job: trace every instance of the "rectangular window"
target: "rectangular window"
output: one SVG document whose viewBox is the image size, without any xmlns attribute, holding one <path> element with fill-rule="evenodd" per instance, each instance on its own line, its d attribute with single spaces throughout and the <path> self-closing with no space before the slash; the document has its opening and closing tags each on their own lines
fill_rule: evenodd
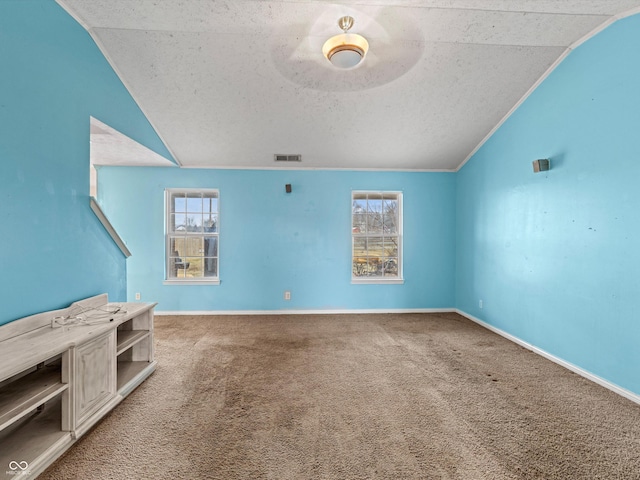
<svg viewBox="0 0 640 480">
<path fill-rule="evenodd" d="M 398 192 L 366 192 L 358 191 L 352 193 L 352 283 L 402 283 L 402 194 Z"/>
<path fill-rule="evenodd" d="M 172 281 L 217 283 L 219 280 L 218 271 L 219 253 L 218 255 L 220 218 L 219 207 L 219 194 L 218 190 L 166 189 L 166 279 Z"/>
</svg>

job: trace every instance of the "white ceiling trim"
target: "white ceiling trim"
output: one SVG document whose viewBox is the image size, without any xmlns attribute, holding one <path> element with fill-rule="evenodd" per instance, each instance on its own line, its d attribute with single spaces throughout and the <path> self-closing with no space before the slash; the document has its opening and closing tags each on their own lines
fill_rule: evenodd
<svg viewBox="0 0 640 480">
<path fill-rule="evenodd" d="M 380 172 L 410 172 L 455 173 L 458 169 L 438 169 L 392 168 L 376 167 L 378 168 L 356 167 L 315 167 L 285 166 L 204 166 L 195 165 L 191 166 L 182 166 L 179 168 L 186 169 L 221 170 L 252 170 L 257 171 L 264 170 L 273 171 L 271 170 L 302 171 L 355 171 L 359 172 L 363 171 Z"/>
<path fill-rule="evenodd" d="M 66 4 L 64 0 L 54 0 L 87 31 L 96 45 L 128 92 L 149 123 L 156 134 L 167 149 L 178 166 L 181 166 L 180 161 L 167 142 L 161 135 L 148 114 L 135 96 L 131 87 L 125 79 L 123 74 L 118 68 L 101 41 L 94 33 L 93 28 L 90 27 L 85 20 L 78 15 Z"/>
<path fill-rule="evenodd" d="M 640 13 L 640 8 L 635 8 L 617 15 L 612 16 L 606 21 L 578 40 L 568 47 L 565 51 L 532 86 L 523 96 L 492 129 L 469 154 L 455 170 L 457 173 L 482 147 L 507 120 L 554 70 L 559 66 L 570 53 L 591 38 L 610 26 L 617 21 L 630 16 Z"/>
<path fill-rule="evenodd" d="M 370 12 L 359 12 L 358 18 L 368 26 L 374 39 L 378 39 L 382 48 L 377 52 L 380 58 L 370 54 L 369 64 L 346 82 L 335 84 L 343 78 L 335 76 L 314 58 L 308 59 L 309 42 L 314 44 L 324 39 L 324 31 L 332 22 L 314 22 L 312 30 L 304 35 L 308 40 L 303 44 L 299 42 L 297 36 L 303 36 L 306 27 L 297 32 L 295 24 L 284 33 L 280 22 L 282 15 L 268 15 L 249 17 L 243 15 L 231 17 L 241 23 L 221 24 L 222 32 L 217 29 L 211 30 L 211 26 L 207 21 L 197 22 L 199 10 L 202 6 L 221 8 L 230 5 L 235 13 L 239 8 L 235 1 L 210 3 L 206 0 L 196 0 L 179 4 L 187 10 L 176 10 L 173 15 L 169 10 L 164 18 L 152 0 L 141 0 L 118 10 L 109 9 L 109 1 L 103 0 L 81 3 L 77 0 L 55 0 L 58 4 L 74 18 L 86 30 L 143 113 L 177 164 L 183 168 L 233 169 L 244 170 L 302 170 L 379 171 L 435 172 L 457 172 L 486 142 L 522 104 L 529 96 L 572 51 L 587 40 L 620 19 L 640 12 L 640 6 L 616 15 L 619 10 L 638 4 L 638 0 L 596 0 L 588 3 L 581 0 L 538 0 L 523 2 L 511 0 L 433 0 L 346 0 L 336 4 L 318 1 L 311 1 L 300 4 L 299 0 L 273 0 L 275 13 L 277 5 L 296 5 L 295 12 L 305 8 L 313 10 L 326 7 L 330 10 L 340 9 L 349 11 L 358 6 L 375 8 L 380 7 L 403 7 L 392 18 L 391 26 L 404 25 L 393 30 L 401 43 L 406 43 L 414 57 L 402 59 L 393 71 L 397 73 L 403 67 L 402 75 L 397 78 L 384 77 L 389 72 L 376 70 L 376 61 L 384 57 L 390 25 L 376 23 Z M 252 27 L 258 26 L 262 33 L 260 38 L 268 36 L 276 40 L 268 48 L 259 43 L 257 50 L 264 56 L 267 69 L 263 78 L 279 79 L 278 73 L 293 86 L 290 97 L 286 97 L 282 86 L 276 100 L 298 102 L 299 108 L 295 109 L 289 119 L 294 127 L 292 137 L 297 141 L 287 147 L 305 155 L 301 145 L 309 147 L 310 153 L 307 157 L 311 166 L 266 165 L 246 164 L 242 166 L 209 164 L 223 158 L 229 158 L 230 153 L 228 145 L 240 138 L 236 128 L 242 115 L 234 115 L 228 125 L 212 121 L 211 110 L 203 110 L 204 103 L 194 104 L 195 109 L 187 112 L 176 103 L 181 97 L 175 97 L 173 104 L 167 106 L 165 97 L 152 96 L 144 87 L 153 77 L 149 75 L 145 79 L 144 70 L 136 70 L 139 65 L 138 58 L 122 46 L 124 41 L 117 45 L 118 36 L 102 37 L 101 32 L 129 31 L 146 32 L 155 40 L 165 42 L 159 46 L 149 39 L 138 41 L 137 45 L 147 49 L 156 48 L 164 54 L 158 58 L 165 70 L 170 61 L 180 58 L 183 53 L 176 53 L 175 44 L 167 39 L 175 34 L 202 36 L 206 37 L 210 30 L 217 35 L 248 35 Z M 385 93 L 394 92 L 387 84 L 394 83 L 394 87 L 405 88 L 416 88 L 430 80 L 435 88 L 418 90 L 417 98 L 429 105 L 439 106 L 440 110 L 434 110 L 450 122 L 463 112 L 461 105 L 467 103 L 468 113 L 467 118 L 473 118 L 474 112 L 485 124 L 468 123 L 470 130 L 464 132 L 467 139 L 466 145 L 459 142 L 465 138 L 460 131 L 456 133 L 455 124 L 446 125 L 446 121 L 439 123 L 443 128 L 427 129 L 434 122 L 405 124 L 404 117 L 371 116 L 372 104 L 367 104 L 354 112 L 367 114 L 377 128 L 383 128 L 385 120 L 399 126 L 405 125 L 406 135 L 392 139 L 400 146 L 414 145 L 401 150 L 404 162 L 398 162 L 403 168 L 385 167 L 390 162 L 380 159 L 389 152 L 383 150 L 369 151 L 365 148 L 358 151 L 361 156 L 347 160 L 334 153 L 344 151 L 347 156 L 350 149 L 335 146 L 334 151 L 318 148 L 317 137 L 306 133 L 317 131 L 312 129 L 303 130 L 309 125 L 315 125 L 311 121 L 299 123 L 305 110 L 301 107 L 314 108 L 314 101 L 333 99 L 333 103 L 328 103 L 329 109 L 342 114 L 337 123 L 338 127 L 332 124 L 320 133 L 331 134 L 343 123 L 349 123 L 352 111 L 344 109 L 338 102 L 352 92 L 359 92 L 359 99 L 370 100 L 372 96 L 361 92 L 375 88 Z M 530 70 L 521 74 L 517 69 L 519 84 L 515 82 L 510 95 L 501 90 L 496 92 L 495 78 L 485 72 L 484 86 L 494 97 L 500 95 L 503 100 L 500 109 L 486 113 L 487 94 L 483 102 L 472 101 L 465 92 L 476 72 L 483 72 L 484 63 L 474 63 L 470 45 L 486 46 L 492 50 L 487 50 L 487 60 L 494 60 L 499 47 L 515 59 L 520 51 L 541 49 L 529 58 L 536 61 L 522 64 Z M 449 76 L 434 77 L 433 70 L 426 70 L 424 63 L 420 64 L 421 70 L 416 65 L 424 55 L 425 48 L 437 53 L 435 67 L 449 68 Z M 255 132 L 263 132 L 262 147 L 268 150 L 280 151 L 284 140 L 263 127 L 249 124 Z M 463 61 L 457 65 L 447 63 L 446 51 L 441 45 L 466 45 L 467 54 Z M 254 83 L 253 97 L 241 105 L 248 109 L 253 107 L 254 117 L 259 119 L 258 114 L 263 114 L 259 107 L 257 92 L 265 93 L 262 85 Z M 546 14 L 557 17 L 574 16 L 577 22 L 569 22 L 565 27 L 571 27 L 576 35 L 570 37 L 569 30 L 561 32 L 562 23 L 558 18 L 558 25 L 546 22 Z M 256 150 L 257 142 L 237 151 L 246 161 L 253 162 L 262 157 L 262 152 Z M 411 22 L 411 8 L 415 12 L 422 10 L 447 11 L 431 17 L 421 18 L 418 25 Z M 132 11 L 141 12 L 147 11 L 150 15 L 141 23 L 130 20 L 127 13 Z M 435 168 L 409 168 L 409 163 L 422 162 L 421 155 Z M 186 31 L 162 28 L 175 24 L 181 18 L 186 21 Z M 533 19 L 528 29 L 518 27 L 524 25 L 518 15 L 532 14 Z M 482 12 L 476 22 L 468 21 L 466 16 L 469 11 Z M 538 33 L 543 32 L 542 25 L 551 30 L 554 35 L 540 39 Z M 245 75 L 250 72 L 245 68 L 233 68 L 227 73 Z M 459 161 L 489 128 L 491 129 L 461 162 Z M 458 20 L 462 17 L 464 22 L 451 21 L 452 29 L 434 27 L 450 24 L 446 19 Z M 205 123 L 214 127 L 217 137 L 211 135 L 204 127 Z M 226 90 L 228 98 L 236 99 L 233 95 L 240 96 L 237 90 Z M 245 0 L 243 5 L 261 5 L 263 1 Z M 450 96 L 434 96 L 436 86 Z M 202 99 L 218 101 L 225 98 L 211 95 Z M 572 39 L 586 31 L 594 29 L 571 44 Z M 306 88 L 312 90 L 311 95 L 303 96 L 299 93 Z M 360 144 L 365 138 L 367 146 L 376 144 L 365 137 L 360 136 Z M 193 147 L 189 139 L 199 139 L 204 140 Z M 161 133 L 166 132 L 166 139 L 172 138 L 172 149 Z M 448 88 L 443 78 L 458 88 L 457 93 L 454 87 Z M 292 51 L 292 39 L 297 41 L 297 50 Z M 374 105 L 390 112 L 389 105 Z M 194 122 L 193 114 L 202 116 L 199 122 Z M 166 85 L 150 83 L 155 87 L 166 89 Z M 449 109 L 445 103 L 448 99 L 454 100 Z M 70 7 L 75 1 L 79 10 L 75 11 Z M 501 16 L 497 13 L 506 13 L 513 21 Z M 121 70 L 117 65 L 123 59 L 119 55 L 130 62 L 123 61 Z M 450 138 L 456 134 L 461 137 L 455 142 Z M 526 87 L 543 72 L 531 87 Z M 224 56 L 218 55 L 215 60 L 225 60 Z M 325 92 L 338 93 L 330 98 Z M 286 126 L 287 117 L 283 117 L 282 125 Z M 364 165 L 368 163 L 370 167 L 358 167 L 358 163 Z M 415 114 L 415 108 L 410 108 L 409 114 Z M 500 115 L 508 108 L 508 112 L 500 119 Z M 113 50 L 113 55 L 108 52 L 107 45 Z M 138 81 L 139 90 L 132 89 Z M 314 157 L 319 151 L 324 157 Z M 401 102 L 407 99 L 396 95 Z M 389 160 L 394 159 L 393 151 L 389 156 Z M 181 160 L 176 151 L 185 156 Z M 345 167 L 336 166 L 344 161 Z M 220 77 L 217 82 L 228 80 Z M 196 81 L 192 86 L 201 87 Z M 157 117 L 150 116 L 149 112 L 155 113 Z M 135 28 L 140 25 L 151 28 Z M 144 72 L 132 76 L 132 72 Z M 211 69 L 210 65 L 205 63 L 205 67 Z M 398 18 L 408 21 L 398 22 Z M 356 129 L 352 134 L 356 134 L 360 131 Z M 368 162 L 363 161 L 368 154 Z M 508 73 L 515 74 L 512 68 Z M 461 23 L 468 27 L 462 29 Z M 125 41 L 133 39 L 126 36 Z M 241 100 L 248 100 L 243 95 Z M 520 95 L 519 100 L 511 106 Z M 330 13 L 320 15 L 326 17 Z M 129 25 L 122 29 L 121 25 Z M 521 33 L 526 37 L 517 36 Z M 197 55 L 191 55 L 197 60 Z M 314 81 L 309 83 L 309 77 Z M 488 26 L 483 30 L 482 25 Z M 499 118 L 498 123 L 492 124 Z"/>
<path fill-rule="evenodd" d="M 568 5 L 554 0 L 517 1 L 509 0 L 388 0 L 344 0 L 340 3 L 352 5 L 368 6 L 375 5 L 391 5 L 399 7 L 434 9 L 456 9 L 503 12 L 542 13 L 575 15 L 576 14 L 583 14 L 586 10 L 588 15 L 611 15 L 617 12 L 615 5 L 629 3 L 622 1 L 618 2 L 585 0 L 575 0 Z M 301 0 L 277 0 L 281 3 L 297 3 Z"/>
</svg>

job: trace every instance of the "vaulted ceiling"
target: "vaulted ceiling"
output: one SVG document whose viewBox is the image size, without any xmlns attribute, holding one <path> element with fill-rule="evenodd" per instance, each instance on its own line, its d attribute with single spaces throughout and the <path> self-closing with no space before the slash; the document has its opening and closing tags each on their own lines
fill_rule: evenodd
<svg viewBox="0 0 640 480">
<path fill-rule="evenodd" d="M 56 0 L 88 30 L 180 165 L 187 167 L 278 168 L 273 154 L 302 154 L 302 162 L 285 167 L 435 170 L 456 170 L 553 65 L 585 37 L 640 7 L 640 0 L 354 0 L 335 3 L 317 0 Z M 356 19 L 352 31 L 368 38 L 370 49 L 363 62 L 353 70 L 337 70 L 322 55 L 322 45 L 328 37 L 340 33 L 336 20 L 346 14 Z"/>
</svg>

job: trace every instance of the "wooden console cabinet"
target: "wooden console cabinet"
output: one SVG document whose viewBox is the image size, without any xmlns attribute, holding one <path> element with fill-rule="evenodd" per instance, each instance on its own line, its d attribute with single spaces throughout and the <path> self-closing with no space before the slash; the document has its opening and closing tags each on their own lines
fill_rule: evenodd
<svg viewBox="0 0 640 480">
<path fill-rule="evenodd" d="M 0 479 L 31 479 L 36 477 L 107 413 L 119 403 L 155 370 L 153 346 L 153 310 L 155 303 L 109 303 L 105 294 L 77 302 L 65 309 L 38 314 L 0 326 Z"/>
</svg>

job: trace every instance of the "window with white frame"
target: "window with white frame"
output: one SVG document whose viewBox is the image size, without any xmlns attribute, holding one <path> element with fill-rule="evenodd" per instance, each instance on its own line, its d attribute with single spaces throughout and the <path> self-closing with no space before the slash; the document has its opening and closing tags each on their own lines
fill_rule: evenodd
<svg viewBox="0 0 640 480">
<path fill-rule="evenodd" d="M 352 196 L 352 282 L 369 282 L 396 283 L 402 281 L 402 194 L 398 192 L 383 192 L 353 191 Z"/>
<path fill-rule="evenodd" d="M 219 209 L 219 194 L 218 190 L 166 189 L 166 280 L 193 281 L 218 282 L 218 272 L 219 257 L 218 253 L 220 216 Z"/>
</svg>

